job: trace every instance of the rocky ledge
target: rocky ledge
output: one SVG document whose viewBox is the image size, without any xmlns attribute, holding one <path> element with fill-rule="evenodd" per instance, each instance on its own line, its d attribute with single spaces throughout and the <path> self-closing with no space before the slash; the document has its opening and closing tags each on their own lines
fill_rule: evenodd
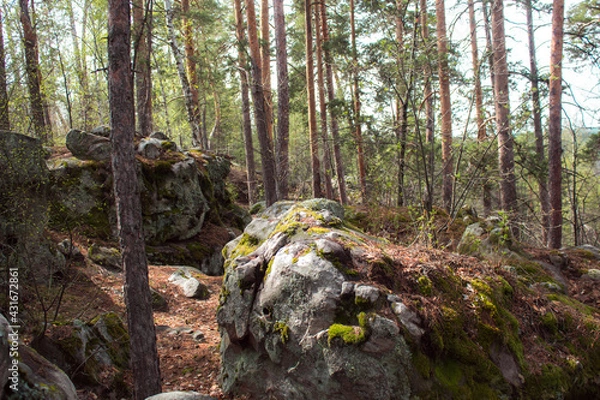
<svg viewBox="0 0 600 400">
<path fill-rule="evenodd" d="M 600 395 L 600 311 L 541 283 L 554 281 L 540 263 L 522 258 L 505 258 L 502 264 L 490 264 L 483 260 L 435 250 L 397 247 L 363 234 L 345 222 L 343 207 L 329 200 L 316 199 L 299 203 L 279 202 L 256 216 L 241 235 L 225 247 L 225 273 L 217 316 L 221 335 L 222 379 L 223 391 L 255 398 L 290 399 L 337 399 L 532 398 L 590 398 Z M 535 310 L 524 304 L 535 304 Z"/>
</svg>

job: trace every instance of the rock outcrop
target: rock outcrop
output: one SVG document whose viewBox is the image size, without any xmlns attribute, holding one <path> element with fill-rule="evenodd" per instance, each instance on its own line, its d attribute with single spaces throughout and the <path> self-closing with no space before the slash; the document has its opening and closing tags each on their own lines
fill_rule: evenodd
<svg viewBox="0 0 600 400">
<path fill-rule="evenodd" d="M 138 180 L 141 194 L 144 232 L 146 242 L 150 247 L 147 252 L 151 262 L 194 265 L 208 274 L 215 275 L 222 273 L 222 259 L 220 250 L 228 238 L 214 246 L 208 246 L 198 243 L 195 239 L 208 221 L 218 225 L 224 222 L 241 228 L 250 221 L 248 214 L 233 203 L 225 187 L 225 182 L 230 169 L 230 162 L 227 158 L 194 150 L 184 153 L 163 134 L 158 133 L 149 138 L 143 138 L 137 145 Z M 73 130 L 67 136 L 67 146 L 75 156 L 52 160 L 50 169 L 51 197 L 50 222 L 52 227 L 68 231 L 78 229 L 87 236 L 113 241 L 118 235 L 112 190 L 113 183 L 109 158 L 102 156 L 108 138 L 102 135 Z M 181 244 L 169 249 L 153 249 L 157 246 L 163 246 L 167 242 Z"/>
<path fill-rule="evenodd" d="M 313 398 L 342 399 L 396 399 L 409 398 L 410 351 L 396 324 L 384 310 L 389 307 L 385 296 L 375 287 L 353 282 L 351 248 L 361 243 L 361 236 L 342 227 L 344 209 L 336 203 L 325 200 L 311 200 L 300 204 L 278 203 L 259 215 L 246 229 L 244 234 L 226 247 L 227 262 L 220 307 L 217 314 L 222 336 L 222 378 L 224 391 L 246 393 L 258 398 L 262 395 L 278 399 L 302 399 Z"/>
<path fill-rule="evenodd" d="M 567 294 L 558 283 L 559 291 L 547 284 L 555 282 L 552 273 L 543 265 L 513 252 L 519 251 L 505 230 L 483 229 L 474 232 L 485 240 L 491 236 L 490 248 L 507 250 L 496 254 L 492 265 L 478 259 L 435 250 L 394 246 L 353 229 L 344 220 L 344 209 L 337 203 L 322 198 L 298 203 L 280 202 L 257 214 L 242 235 L 224 246 L 225 273 L 217 316 L 221 336 L 222 382 L 224 392 L 245 395 L 252 399 L 313 399 L 512 398 L 592 398 L 600 396 L 600 312 Z M 593 271 L 580 281 L 593 284 Z M 494 224 L 502 229 L 502 219 Z M 504 255 L 507 264 L 498 263 Z M 533 310 L 523 304 L 536 304 Z"/>
<path fill-rule="evenodd" d="M 0 384 L 3 389 L 2 398 L 29 400 L 33 399 L 56 400 L 77 400 L 78 396 L 75 388 L 68 376 L 58 367 L 18 340 L 18 329 L 16 335 L 4 316 L 0 314 L 0 365 L 5 367 L 0 375 Z"/>
</svg>

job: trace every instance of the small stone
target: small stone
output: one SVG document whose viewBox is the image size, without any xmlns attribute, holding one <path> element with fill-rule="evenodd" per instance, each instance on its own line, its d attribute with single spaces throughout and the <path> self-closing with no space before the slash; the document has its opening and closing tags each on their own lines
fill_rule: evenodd
<svg viewBox="0 0 600 400">
<path fill-rule="evenodd" d="M 352 282 L 344 281 L 342 284 L 341 295 L 342 297 L 346 296 L 350 296 L 354 295 L 354 290 L 355 284 Z"/>
<path fill-rule="evenodd" d="M 372 286 L 366 285 L 361 285 L 355 288 L 355 298 L 358 302 L 365 301 L 365 300 L 372 304 L 373 304 L 379 299 L 380 295 L 379 289 Z"/>
<path fill-rule="evenodd" d="M 392 303 L 391 308 L 398 318 L 400 322 L 413 337 L 420 338 L 424 334 L 424 330 L 417 325 L 421 323 L 421 321 L 417 314 L 408 308 L 404 303 L 400 302 Z"/>
<path fill-rule="evenodd" d="M 75 245 L 68 239 L 64 239 L 64 240 L 58 243 L 57 246 L 60 252 L 67 257 L 76 258 L 78 258 L 82 256 L 80 249 Z"/>
<path fill-rule="evenodd" d="M 204 341 L 205 337 L 204 333 L 200 331 L 194 331 L 192 334 L 192 338 L 197 341 Z"/>
<path fill-rule="evenodd" d="M 600 280 L 600 269 L 589 269 L 587 273 L 582 276 L 589 278 L 593 280 Z"/>
</svg>

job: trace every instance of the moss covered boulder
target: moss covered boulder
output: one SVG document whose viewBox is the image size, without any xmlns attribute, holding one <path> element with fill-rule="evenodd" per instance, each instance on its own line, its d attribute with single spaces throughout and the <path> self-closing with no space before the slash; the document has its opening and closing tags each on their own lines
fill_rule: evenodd
<svg viewBox="0 0 600 400">
<path fill-rule="evenodd" d="M 257 214 L 242 235 L 224 247 L 225 273 L 217 316 L 221 334 L 222 379 L 224 392 L 258 398 L 291 399 L 321 398 L 340 399 L 507 399 L 596 398 L 600 396 L 600 312 L 592 299 L 578 292 L 569 281 L 590 284 L 595 281 L 585 276 L 591 268 L 564 273 L 567 285 L 559 284 L 545 261 L 528 258 L 523 249 L 514 257 L 518 245 L 501 232 L 483 231 L 484 239 L 495 235 L 507 252 L 478 258 L 425 248 L 395 246 L 351 228 L 345 221 L 343 208 L 330 200 L 318 199 L 300 203 L 280 202 Z"/>
<path fill-rule="evenodd" d="M 219 224 L 226 222 L 242 228 L 249 220 L 248 214 L 232 203 L 225 186 L 230 161 L 223 157 L 209 155 L 196 151 L 192 153 L 183 153 L 174 146 L 162 146 L 159 152 L 150 157 L 137 156 L 138 179 L 141 197 L 144 231 L 146 242 L 151 245 L 159 245 L 171 241 L 183 241 L 191 239 L 201 231 L 206 220 Z M 116 239 L 117 233 L 111 168 L 109 162 L 71 157 L 54 158 L 50 163 L 52 195 L 50 213 L 52 227 L 65 231 L 77 230 L 88 236 L 103 239 Z M 157 142 L 173 143 L 151 139 Z"/>
</svg>

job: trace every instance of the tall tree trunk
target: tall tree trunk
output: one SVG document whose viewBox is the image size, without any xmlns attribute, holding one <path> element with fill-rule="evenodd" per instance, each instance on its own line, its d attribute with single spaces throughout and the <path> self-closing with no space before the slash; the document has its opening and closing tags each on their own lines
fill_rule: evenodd
<svg viewBox="0 0 600 400">
<path fill-rule="evenodd" d="M 305 0 L 305 34 L 306 70 L 306 78 L 308 101 L 308 108 L 309 130 L 311 160 L 312 178 L 312 194 L 314 198 L 323 197 L 321 186 L 319 153 L 318 146 L 318 137 L 316 117 L 316 106 L 314 86 L 314 71 L 313 48 L 312 15 L 312 0 Z"/>
<path fill-rule="evenodd" d="M 156 344 L 156 337 L 152 311 L 143 231 L 140 195 L 137 176 L 133 140 L 135 127 L 132 68 L 130 54 L 130 8 L 128 0 L 109 0 L 108 13 L 109 100 L 111 127 L 113 188 L 117 212 L 117 220 L 125 279 L 125 298 L 131 350 L 131 362 L 134 386 L 134 399 L 140 400 L 161 392 L 159 362 Z"/>
<path fill-rule="evenodd" d="M 476 109 L 477 137 L 479 143 L 482 144 L 487 140 L 487 133 L 483 103 L 483 95 L 481 83 L 481 65 L 479 55 L 477 40 L 477 26 L 475 14 L 474 0 L 468 0 L 470 32 L 470 36 L 474 82 L 475 105 Z M 484 215 L 488 215 L 491 211 L 491 189 L 490 184 L 487 178 L 487 173 L 484 171 L 483 176 L 484 181 L 482 187 L 482 199 Z M 484 164 L 483 168 L 488 168 Z"/>
<path fill-rule="evenodd" d="M 152 132 L 153 126 L 152 101 L 151 57 L 152 13 L 153 0 L 133 0 L 133 7 L 134 64 L 135 89 L 136 93 L 137 128 L 140 134 L 145 137 L 149 136 Z"/>
<path fill-rule="evenodd" d="M 540 97 L 539 90 L 539 76 L 537 67 L 535 42 L 534 38 L 533 11 L 532 0 L 526 0 L 525 4 L 527 21 L 527 26 L 529 49 L 530 72 L 532 105 L 532 115 L 533 119 L 536 148 L 538 158 L 537 163 L 540 167 L 537 171 L 536 176 L 538 181 L 540 202 L 542 227 L 542 237 L 543 243 L 547 243 L 548 238 L 547 234 L 549 223 L 549 201 L 547 185 L 547 171 L 540 166 L 545 165 L 545 159 L 544 138 L 542 126 Z"/>
<path fill-rule="evenodd" d="M 423 72 L 424 76 L 425 86 L 424 91 L 426 123 L 426 143 L 433 143 L 434 139 L 434 132 L 435 120 L 433 100 L 434 101 L 432 86 L 430 63 L 428 59 Z M 426 49 L 426 54 L 430 54 L 429 45 L 429 32 L 428 17 L 427 0 L 419 0 L 420 4 L 419 5 L 419 17 L 421 28 L 421 36 Z M 430 163 L 432 174 L 433 172 L 433 150 L 430 155 Z"/>
<path fill-rule="evenodd" d="M 448 54 L 446 30 L 445 17 L 445 9 L 444 0 L 436 0 L 437 32 L 438 56 L 438 71 L 440 83 L 441 140 L 442 142 L 442 188 L 443 204 L 446 211 L 452 212 L 453 184 L 453 166 L 452 143 L 452 123 L 449 68 L 448 63 Z"/>
<path fill-rule="evenodd" d="M 243 127 L 243 136 L 245 148 L 248 194 L 248 203 L 252 204 L 256 202 L 256 169 L 255 164 L 251 121 L 250 110 L 248 77 L 246 67 L 246 50 L 244 45 L 246 38 L 242 11 L 241 0 L 234 0 L 234 5 L 236 29 L 236 37 L 238 44 L 238 67 L 240 75 L 240 80 L 242 103 Z"/>
<path fill-rule="evenodd" d="M 319 4 L 322 30 L 323 36 L 324 60 L 326 68 L 326 76 L 328 100 L 329 112 L 330 116 L 331 132 L 333 141 L 336 176 L 338 184 L 340 203 L 346 205 L 348 201 L 343 163 L 341 152 L 338 121 L 337 115 L 335 109 L 331 106 L 335 101 L 336 96 L 335 94 L 333 72 L 332 59 L 328 44 L 330 40 L 329 33 L 329 29 L 327 21 L 326 6 L 326 0 L 322 0 Z"/>
<path fill-rule="evenodd" d="M 548 235 L 548 244 L 551 249 L 559 249 L 562 244 L 562 225 L 563 221 L 562 208 L 562 144 L 561 137 L 562 129 L 561 125 L 562 103 L 562 68 L 564 16 L 564 0 L 554 0 L 552 15 L 552 39 L 551 44 L 549 110 L 549 126 L 548 130 L 549 138 L 548 158 L 549 162 L 549 186 L 550 220 Z"/>
<path fill-rule="evenodd" d="M 358 57 L 356 41 L 355 14 L 354 0 L 350 0 L 350 17 L 351 39 L 352 63 L 353 89 L 353 103 L 354 113 L 353 130 L 357 148 L 358 175 L 361 193 L 361 202 L 366 205 L 367 199 L 366 166 L 364 152 L 364 144 L 361 125 L 361 106 L 359 80 L 358 67 Z"/>
<path fill-rule="evenodd" d="M 323 65 L 323 59 L 322 32 L 319 14 L 320 7 L 315 7 L 315 31 L 316 43 L 317 65 L 317 75 L 320 116 L 321 139 L 323 144 L 323 153 L 325 197 L 329 199 L 334 198 L 331 180 L 332 167 L 327 120 L 327 108 L 325 94 L 325 87 Z"/>
<path fill-rule="evenodd" d="M 51 140 L 50 133 L 48 130 L 44 113 L 44 107 L 41 89 L 41 83 L 38 56 L 38 45 L 37 34 L 31 20 L 29 9 L 28 0 L 19 0 L 20 10 L 20 19 L 23 30 L 23 39 L 29 95 L 33 126 L 36 136 L 41 139 L 44 143 Z"/>
<path fill-rule="evenodd" d="M 277 94 L 278 100 L 277 107 L 276 153 L 277 169 L 277 181 L 278 199 L 284 199 L 288 198 L 289 192 L 288 180 L 289 170 L 289 83 L 287 59 L 287 49 L 286 28 L 283 4 L 283 0 L 273 0 L 275 29 L 276 51 L 277 77 Z"/>
<path fill-rule="evenodd" d="M 0 129 L 5 130 L 10 130 L 11 128 L 9 116 L 9 105 L 7 89 L 6 62 L 5 58 L 4 37 L 4 29 L 2 21 L 3 21 L 2 15 L 0 9 Z"/>
<path fill-rule="evenodd" d="M 76 27 L 77 26 L 73 9 L 73 0 L 67 1 L 67 11 L 69 15 L 69 20 L 71 27 L 71 38 L 73 45 L 73 53 L 75 60 L 77 78 L 79 82 L 82 99 L 82 107 L 83 129 L 87 131 L 91 130 L 95 121 L 92 119 L 93 111 L 93 100 L 91 91 L 89 87 L 89 79 L 86 65 L 83 61 L 85 57 L 85 51 L 81 44 L 82 40 L 85 36 L 85 29 L 87 22 L 87 14 L 89 6 L 88 0 L 84 4 L 84 10 L 83 17 L 81 22 L 82 26 L 81 36 L 78 35 Z"/>
<path fill-rule="evenodd" d="M 496 120 L 498 135 L 498 151 L 500 175 L 500 196 L 502 209 L 510 213 L 513 218 L 517 207 L 517 199 L 516 184 L 514 172 L 514 140 L 512 136 L 509 118 L 510 115 L 508 69 L 506 56 L 504 22 L 503 5 L 503 0 L 493 0 L 491 16 L 493 53 L 495 84 L 495 102 Z"/>
<path fill-rule="evenodd" d="M 248 34 L 248 40 L 250 49 L 252 84 L 252 93 L 254 108 L 254 114 L 260 148 L 263 176 L 262 176 L 264 188 L 266 205 L 269 206 L 277 201 L 276 178 L 276 167 L 272 141 L 268 133 L 266 120 L 264 95 L 262 83 L 262 77 L 260 61 L 261 59 L 258 37 L 256 16 L 254 0 L 246 0 L 246 10 Z"/>
<path fill-rule="evenodd" d="M 425 128 L 425 142 L 430 146 L 424 153 L 427 158 L 424 169 L 426 186 L 427 191 L 424 201 L 426 212 L 432 211 L 434 191 L 432 183 L 435 175 L 434 129 L 435 125 L 434 98 L 432 87 L 432 78 L 429 35 L 427 0 L 419 0 L 419 16 L 421 27 L 422 42 L 424 43 L 427 59 L 423 73 L 424 79 L 424 96 L 426 123 Z"/>
<path fill-rule="evenodd" d="M 397 163 L 398 167 L 397 182 L 397 199 L 396 204 L 399 208 L 404 205 L 404 185 L 405 165 L 406 143 L 406 131 L 403 129 L 408 127 L 406 122 L 408 111 L 408 97 L 402 99 L 399 89 L 396 98 L 396 139 L 398 144 Z M 396 61 L 399 69 L 401 70 L 398 75 L 403 72 L 404 62 L 403 58 L 404 54 L 404 23 L 402 19 L 404 12 L 404 4 L 402 0 L 396 0 L 395 33 L 396 44 L 398 48 Z"/>
<path fill-rule="evenodd" d="M 271 72 L 270 63 L 271 59 L 270 54 L 270 37 L 269 14 L 269 0 L 261 0 L 260 22 L 261 38 L 260 46 L 262 81 L 265 100 L 265 111 L 268 134 L 272 142 L 273 140 L 273 110 L 272 101 L 271 78 Z"/>
<path fill-rule="evenodd" d="M 194 114 L 194 118 L 200 121 L 199 90 L 199 82 L 196 58 L 197 60 L 196 50 L 194 45 L 193 26 L 189 18 L 190 9 L 189 0 L 181 0 L 182 22 L 184 46 L 185 58 L 185 68 L 189 84 L 191 95 L 192 109 Z M 206 136 L 204 131 L 198 139 L 198 146 L 205 148 L 207 143 Z"/>
<path fill-rule="evenodd" d="M 493 98 L 496 99 L 496 83 L 494 61 L 494 50 L 492 40 L 492 34 L 490 13 L 488 8 L 492 0 L 482 0 L 482 11 L 484 23 L 484 28 L 486 39 L 486 49 L 487 59 L 490 69 L 490 79 L 492 87 Z"/>
<path fill-rule="evenodd" d="M 192 145 L 198 147 L 202 147 L 202 134 L 200 122 L 200 117 L 197 106 L 198 102 L 194 102 L 193 91 L 187 76 L 183 58 L 178 44 L 174 27 L 174 18 L 171 0 L 165 0 L 166 19 L 169 37 L 169 43 L 175 59 L 179 78 L 184 96 L 188 122 L 192 132 Z"/>
</svg>

